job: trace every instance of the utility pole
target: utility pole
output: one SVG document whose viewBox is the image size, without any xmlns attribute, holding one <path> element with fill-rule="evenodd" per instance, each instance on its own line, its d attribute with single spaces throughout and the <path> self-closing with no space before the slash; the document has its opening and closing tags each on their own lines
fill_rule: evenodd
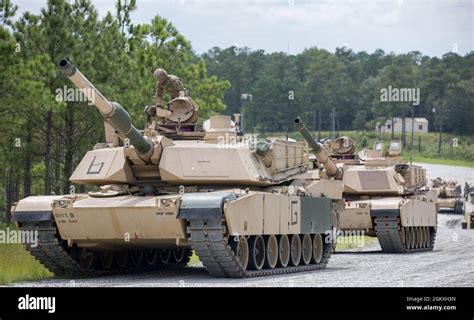
<svg viewBox="0 0 474 320">
<path fill-rule="evenodd" d="M 241 130 L 244 134 L 245 132 L 245 102 L 250 101 L 252 101 L 252 97 L 253 98 L 251 94 L 241 94 L 240 100 L 241 104 Z"/>
</svg>

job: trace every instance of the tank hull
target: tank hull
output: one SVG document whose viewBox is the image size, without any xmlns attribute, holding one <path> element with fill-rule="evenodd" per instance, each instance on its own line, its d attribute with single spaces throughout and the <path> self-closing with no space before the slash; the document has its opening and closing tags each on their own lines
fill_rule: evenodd
<svg viewBox="0 0 474 320">
<path fill-rule="evenodd" d="M 433 249 L 436 232 L 437 222 L 437 213 L 436 204 L 428 198 L 421 196 L 413 196 L 405 198 L 392 197 L 347 201 L 344 209 L 340 215 L 340 227 L 342 231 L 357 231 L 364 232 L 365 235 L 377 237 L 384 253 L 401 253 L 417 251 L 427 251 Z"/>
<path fill-rule="evenodd" d="M 465 205 L 463 200 L 460 198 L 438 198 L 437 202 L 436 202 L 439 209 L 442 210 L 447 210 L 445 209 L 451 210 L 456 214 L 464 214 L 464 209 Z"/>
<path fill-rule="evenodd" d="M 199 256 L 203 264 L 212 275 L 220 277 L 241 277 L 318 269 L 325 267 L 332 251 L 331 239 L 325 239 L 337 225 L 337 214 L 330 198 L 302 196 L 235 189 L 223 189 L 215 192 L 201 192 L 152 196 L 140 196 L 126 195 L 110 197 L 95 197 L 85 194 L 60 196 L 30 197 L 21 200 L 14 209 L 13 218 L 21 229 L 39 231 L 40 245 L 36 248 L 26 246 L 35 257 L 53 272 L 59 274 L 70 273 L 86 275 L 107 272 L 118 269 L 124 271 L 124 255 L 129 256 L 126 266 L 136 268 L 159 266 L 186 266 L 192 249 Z M 286 238 L 291 246 L 300 247 L 300 256 L 292 257 L 278 266 L 265 261 L 276 257 L 258 257 L 257 261 L 253 261 L 256 242 L 265 246 L 273 245 L 276 239 L 284 248 Z M 158 261 L 146 266 L 143 256 L 155 255 L 149 252 L 155 252 Z M 181 261 L 177 259 L 171 264 L 169 257 L 182 253 L 187 257 Z M 308 244 L 320 252 L 316 260 L 312 251 L 308 252 Z M 242 261 L 241 250 L 247 251 Z M 225 260 L 216 262 L 216 255 Z M 233 261 L 231 268 L 225 261 Z M 115 255 L 113 264 L 108 261 Z M 141 257 L 134 260 L 129 257 Z"/>
</svg>

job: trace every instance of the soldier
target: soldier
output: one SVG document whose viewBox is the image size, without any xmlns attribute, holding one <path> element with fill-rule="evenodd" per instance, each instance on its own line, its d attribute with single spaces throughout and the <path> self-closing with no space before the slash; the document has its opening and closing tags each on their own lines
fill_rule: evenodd
<svg viewBox="0 0 474 320">
<path fill-rule="evenodd" d="M 464 197 L 467 202 L 469 196 L 470 190 L 470 185 L 466 182 L 465 181 L 464 192 Z"/>
<path fill-rule="evenodd" d="M 161 106 L 162 97 L 165 91 L 169 93 L 172 99 L 181 96 L 185 96 L 186 90 L 183 85 L 181 81 L 177 76 L 173 75 L 168 75 L 164 69 L 158 69 L 154 71 L 154 76 L 157 81 L 156 90 L 156 98 L 157 106 Z"/>
<path fill-rule="evenodd" d="M 157 81 L 156 88 L 156 106 L 147 106 L 145 110 L 148 117 L 152 117 L 156 116 L 163 117 L 169 117 L 172 113 L 168 110 L 163 108 L 162 103 L 163 96 L 166 91 L 170 95 L 172 100 L 173 99 L 178 97 L 182 97 L 186 95 L 186 90 L 183 85 L 181 81 L 178 77 L 173 75 L 170 75 L 163 69 L 160 68 L 155 70 L 154 77 Z"/>
<path fill-rule="evenodd" d="M 455 193 L 456 197 L 460 198 L 462 195 L 462 190 L 460 185 L 456 185 L 455 188 Z"/>
</svg>

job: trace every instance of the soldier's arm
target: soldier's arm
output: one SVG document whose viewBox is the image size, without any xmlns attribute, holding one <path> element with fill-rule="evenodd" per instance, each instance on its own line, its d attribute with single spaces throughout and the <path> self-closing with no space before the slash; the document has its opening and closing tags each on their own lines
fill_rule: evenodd
<svg viewBox="0 0 474 320">
<path fill-rule="evenodd" d="M 156 100 L 156 104 L 157 106 L 161 106 L 161 104 L 164 92 L 164 85 L 157 81 L 156 86 L 156 92 L 155 96 Z"/>
</svg>

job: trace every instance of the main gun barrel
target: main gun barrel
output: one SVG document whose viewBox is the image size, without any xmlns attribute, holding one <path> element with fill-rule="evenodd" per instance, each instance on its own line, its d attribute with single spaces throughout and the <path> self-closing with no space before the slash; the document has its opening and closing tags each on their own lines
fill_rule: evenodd
<svg viewBox="0 0 474 320">
<path fill-rule="evenodd" d="M 313 138 L 311 134 L 299 116 L 295 120 L 295 125 L 297 129 L 303 136 L 308 143 L 313 152 L 317 159 L 323 166 L 326 171 L 328 177 L 339 177 L 339 170 L 337 166 L 332 162 L 326 149 L 326 148 Z"/>
<path fill-rule="evenodd" d="M 62 72 L 73 82 L 75 86 L 79 88 L 84 95 L 98 108 L 103 115 L 107 116 L 113 112 L 114 108 L 113 104 L 105 98 L 85 76 L 78 70 L 74 64 L 67 59 L 63 59 L 59 62 L 59 66 Z"/>
<path fill-rule="evenodd" d="M 72 62 L 65 58 L 58 63 L 61 70 L 81 91 L 97 108 L 100 112 L 105 121 L 109 122 L 122 139 L 128 139 L 131 145 L 133 145 L 137 153 L 143 158 L 148 159 L 151 155 L 153 151 L 153 143 L 147 139 L 133 126 L 131 118 L 127 111 L 119 104 L 115 102 L 111 102 L 103 96 L 81 72 L 77 68 Z"/>
</svg>

